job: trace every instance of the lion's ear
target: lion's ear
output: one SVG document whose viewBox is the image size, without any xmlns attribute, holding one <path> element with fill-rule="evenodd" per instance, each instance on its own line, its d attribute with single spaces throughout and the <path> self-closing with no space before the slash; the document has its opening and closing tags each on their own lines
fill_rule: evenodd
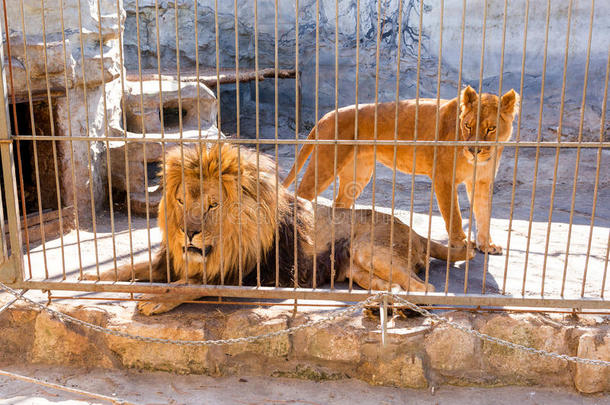
<svg viewBox="0 0 610 405">
<path fill-rule="evenodd" d="M 513 116 L 517 113 L 520 100 L 520 95 L 513 90 L 515 89 L 511 89 L 511 90 L 504 94 L 501 99 L 501 113 L 504 114 Z"/>
<path fill-rule="evenodd" d="M 472 105 L 477 99 L 477 94 L 475 90 L 470 86 L 467 86 L 463 91 L 462 89 L 460 100 L 460 107 L 463 111 L 464 110 L 472 106 Z"/>
</svg>

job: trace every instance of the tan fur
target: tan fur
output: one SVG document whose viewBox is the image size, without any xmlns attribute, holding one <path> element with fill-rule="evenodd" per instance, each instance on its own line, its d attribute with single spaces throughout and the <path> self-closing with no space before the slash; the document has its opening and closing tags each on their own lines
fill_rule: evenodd
<svg viewBox="0 0 610 405">
<path fill-rule="evenodd" d="M 465 183 L 470 200 L 474 184 L 473 208 L 477 225 L 477 248 L 492 254 L 501 254 L 502 248 L 492 243 L 489 230 L 491 211 L 489 197 L 503 148 L 497 147 L 496 166 L 492 165 L 496 147 L 481 146 L 477 150 L 476 182 L 473 182 L 475 147 L 445 146 L 436 148 L 436 170 L 434 182 L 434 190 L 440 210 L 445 222 L 452 246 L 464 246 L 466 240 L 457 195 L 457 184 Z M 459 111 L 459 139 L 475 141 L 479 95 L 469 86 L 462 91 L 460 99 L 440 100 L 439 109 L 435 99 L 419 99 L 417 140 L 435 140 L 437 111 L 439 116 L 438 139 L 442 141 L 456 140 L 456 119 Z M 338 177 L 338 192 L 335 199 L 336 207 L 351 207 L 371 178 L 375 164 L 374 147 L 370 145 L 339 145 L 337 149 L 336 173 Z M 299 151 L 295 164 L 282 184 L 288 188 L 313 151 L 312 162 L 317 161 L 318 169 L 317 189 L 315 189 L 315 164 L 309 164 L 297 189 L 298 196 L 311 200 L 330 186 L 334 179 L 335 145 L 318 145 L 316 158 L 316 147 L 308 143 Z M 498 99 L 496 95 L 483 93 L 480 98 L 480 118 L 478 128 L 478 141 L 496 141 L 507 141 L 511 138 L 513 121 L 518 108 L 519 96 L 513 89 Z M 327 113 L 317 124 L 317 136 L 315 127 L 309 134 L 308 139 L 335 139 L 335 120 L 338 120 L 338 140 L 353 140 L 355 132 L 355 105 Z M 397 146 L 396 151 L 396 168 L 404 173 L 432 176 L 434 163 L 434 146 L 416 146 L 416 159 L 413 159 L 414 146 Z M 391 102 L 378 104 L 377 117 L 377 140 L 395 140 L 396 103 Z M 416 100 L 402 100 L 398 106 L 398 140 L 414 140 Z M 375 104 L 358 105 L 358 140 L 374 140 Z M 390 168 L 394 167 L 394 146 L 378 145 L 376 151 L 377 160 Z M 457 152 L 455 183 L 451 185 L 455 153 Z M 453 200 L 453 214 L 450 224 L 450 211 Z M 356 159 L 356 176 L 354 179 L 354 159 Z"/>
<path fill-rule="evenodd" d="M 351 279 L 365 289 L 425 291 L 425 283 L 416 276 L 415 271 L 424 267 L 427 256 L 427 241 L 397 219 L 394 220 L 394 239 L 390 245 L 391 219 L 389 215 L 368 210 L 355 210 L 352 225 L 352 210 L 337 208 L 334 213 L 331 207 L 319 206 L 315 218 L 311 204 L 304 200 L 296 200 L 280 183 L 276 194 L 277 179 L 274 162 L 247 149 L 225 144 L 208 150 L 198 147 L 171 150 L 166 156 L 164 197 L 160 206 L 158 220 L 162 235 L 162 248 L 153 261 L 120 267 L 117 272 L 110 270 L 102 273 L 101 280 L 132 280 L 132 272 L 138 280 L 168 281 L 166 261 L 170 261 L 170 283 L 237 284 L 241 275 L 243 280 L 256 273 L 257 262 L 265 269 L 270 261 L 272 270 L 269 274 L 275 279 L 275 259 L 269 259 L 268 253 L 275 250 L 276 231 L 284 231 L 279 254 L 280 260 L 294 253 L 293 233 L 296 228 L 299 265 L 298 286 L 311 286 L 315 277 L 318 287 L 332 278 L 339 282 Z M 147 315 L 169 311 L 185 301 L 199 298 L 197 294 L 162 300 L 161 296 L 145 295 L 147 301 L 138 303 L 138 310 Z M 446 260 L 449 253 L 452 260 L 465 260 L 467 255 L 465 247 L 451 249 L 430 240 L 429 256 Z M 279 267 L 281 283 L 293 286 L 294 272 L 292 259 Z M 333 229 L 335 253 L 334 272 L 329 268 Z M 317 274 L 312 273 L 314 257 L 317 264 Z M 348 248 L 353 231 L 352 256 Z M 189 252 L 184 248 L 201 249 L 197 252 Z M 298 219 L 294 229 L 295 205 Z M 95 275 L 85 275 L 86 279 L 97 279 Z M 154 270 L 152 280 L 148 269 Z M 373 216 L 375 225 L 371 235 Z M 429 292 L 434 286 L 428 285 Z"/>
</svg>

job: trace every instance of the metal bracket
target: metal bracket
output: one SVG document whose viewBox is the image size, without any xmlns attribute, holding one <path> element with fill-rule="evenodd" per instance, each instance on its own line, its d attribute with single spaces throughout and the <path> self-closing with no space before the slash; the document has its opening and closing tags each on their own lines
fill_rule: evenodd
<svg viewBox="0 0 610 405">
<path fill-rule="evenodd" d="M 382 346 L 386 347 L 386 338 L 387 328 L 388 314 L 387 309 L 388 311 L 388 301 L 387 296 L 384 296 L 380 304 L 380 321 L 382 334 L 381 337 Z"/>
</svg>

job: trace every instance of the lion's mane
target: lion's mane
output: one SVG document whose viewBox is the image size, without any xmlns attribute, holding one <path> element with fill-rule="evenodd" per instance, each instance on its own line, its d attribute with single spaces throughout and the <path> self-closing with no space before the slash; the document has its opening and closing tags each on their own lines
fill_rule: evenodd
<svg viewBox="0 0 610 405">
<path fill-rule="evenodd" d="M 312 267 L 313 251 L 311 238 L 312 214 L 306 203 L 294 198 L 281 184 L 277 185 L 276 166 L 271 159 L 246 148 L 227 144 L 218 144 L 208 149 L 204 146 L 186 146 L 174 148 L 166 154 L 163 184 L 165 188 L 158 210 L 158 223 L 162 233 L 161 248 L 155 260 L 159 266 L 168 261 L 173 281 L 186 279 L 186 268 L 179 231 L 184 212 L 188 212 L 192 207 L 180 207 L 177 201 L 176 193 L 184 179 L 191 182 L 213 184 L 222 190 L 218 218 L 202 230 L 217 241 L 204 263 L 188 263 L 188 274 L 190 279 L 204 280 L 210 284 L 237 284 L 241 273 L 243 285 L 256 285 L 259 273 L 261 285 L 294 286 L 295 250 L 297 256 L 298 286 L 310 286 L 313 281 Z M 329 254 L 323 254 L 318 256 L 317 284 L 320 285 L 330 280 Z"/>
</svg>

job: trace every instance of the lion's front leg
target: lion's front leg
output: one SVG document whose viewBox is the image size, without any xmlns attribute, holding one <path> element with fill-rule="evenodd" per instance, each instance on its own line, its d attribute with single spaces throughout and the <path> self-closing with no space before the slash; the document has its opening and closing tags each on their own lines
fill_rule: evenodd
<svg viewBox="0 0 610 405">
<path fill-rule="evenodd" d="M 477 235 L 476 237 L 477 249 L 484 253 L 496 255 L 502 255 L 502 247 L 493 243 L 490 234 L 491 205 L 489 201 L 491 190 L 491 184 L 488 182 L 482 182 L 477 184 L 476 184 L 474 192 L 473 209 L 477 226 Z M 469 196 L 472 195 L 472 185 L 467 183 L 467 188 Z"/>
<path fill-rule="evenodd" d="M 187 301 L 195 300 L 202 297 L 200 293 L 187 293 L 189 294 L 176 295 L 175 299 L 168 299 L 167 295 L 159 294 L 145 294 L 141 296 L 142 301 L 137 304 L 137 309 L 141 314 L 149 316 L 164 313 L 170 311 Z M 186 284 L 185 279 L 170 283 L 173 285 Z"/>
<path fill-rule="evenodd" d="M 449 236 L 449 243 L 451 247 L 462 247 L 466 246 L 467 238 L 462 228 L 462 220 L 457 191 L 457 185 L 452 186 L 450 182 L 437 178 L 435 182 L 435 193 L 440 211 L 445 223 L 447 232 Z"/>
</svg>

